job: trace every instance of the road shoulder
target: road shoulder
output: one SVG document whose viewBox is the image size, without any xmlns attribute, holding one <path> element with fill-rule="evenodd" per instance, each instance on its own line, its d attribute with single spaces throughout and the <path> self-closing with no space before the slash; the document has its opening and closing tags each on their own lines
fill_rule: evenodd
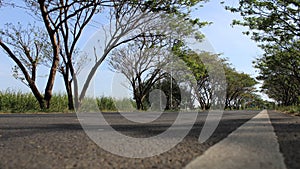
<svg viewBox="0 0 300 169">
<path fill-rule="evenodd" d="M 202 168 L 217 169 L 221 168 L 226 169 L 240 169 L 238 168 L 251 169 L 255 168 L 258 169 L 264 169 L 268 168 L 277 169 L 282 169 L 286 168 L 283 157 L 279 150 L 279 145 L 273 128 L 269 119 L 269 116 L 266 110 L 264 110 L 236 130 L 227 137 L 215 145 L 209 148 L 205 153 L 194 160 L 185 167 L 185 169 L 195 169 Z"/>
</svg>

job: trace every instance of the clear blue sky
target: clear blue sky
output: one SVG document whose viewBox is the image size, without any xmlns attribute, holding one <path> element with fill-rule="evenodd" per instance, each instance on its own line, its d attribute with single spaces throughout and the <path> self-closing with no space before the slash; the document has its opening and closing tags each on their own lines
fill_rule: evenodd
<svg viewBox="0 0 300 169">
<path fill-rule="evenodd" d="M 247 73 L 253 77 L 257 74 L 252 66 L 252 61 L 263 53 L 248 36 L 242 34 L 242 31 L 246 30 L 245 28 L 236 26 L 237 27 L 231 27 L 230 25 L 233 19 L 240 19 L 239 14 L 233 14 L 225 10 L 223 4 L 222 6 L 218 0 L 212 0 L 205 4 L 204 7 L 195 12 L 193 15 L 203 20 L 212 21 L 213 24 L 202 29 L 201 32 L 204 33 L 207 39 L 213 47 L 216 53 L 223 53 L 223 57 L 228 58 L 230 63 L 239 71 Z M 16 90 L 29 91 L 27 87 L 19 81 L 12 77 L 12 66 L 15 64 L 0 50 L 0 77 L 1 81 L 0 86 L 0 91 L 9 88 Z M 3 28 L 4 24 L 10 22 L 15 23 L 20 22 L 26 24 L 33 19 L 28 14 L 16 8 L 12 9 L 0 8 L 0 28 Z M 63 84 L 59 77 L 55 85 L 54 91 L 59 92 L 64 92 Z M 97 30 L 94 28 L 89 28 L 82 40 L 82 44 Z M 229 0 L 225 1 L 225 5 L 236 5 L 239 0 Z M 44 87 L 46 78 L 42 78 L 39 83 L 39 87 Z M 108 83 L 103 86 L 103 90 L 108 90 L 110 86 Z M 110 79 L 104 77 L 104 81 Z"/>
</svg>

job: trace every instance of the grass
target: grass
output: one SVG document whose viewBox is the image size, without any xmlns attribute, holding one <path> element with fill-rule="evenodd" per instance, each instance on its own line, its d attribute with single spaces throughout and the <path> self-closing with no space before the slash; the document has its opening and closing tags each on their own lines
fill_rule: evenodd
<svg viewBox="0 0 300 169">
<path fill-rule="evenodd" d="M 41 110 L 37 101 L 34 96 L 30 93 L 23 93 L 19 91 L 5 90 L 7 91 L 0 91 L 0 112 L 5 113 L 34 113 L 41 112 Z M 68 112 L 68 106 L 67 108 L 68 103 L 67 96 L 63 94 L 54 94 L 51 101 L 51 108 L 45 112 Z"/>
<path fill-rule="evenodd" d="M 59 93 L 52 96 L 50 109 L 43 111 L 40 109 L 39 105 L 34 96 L 30 93 L 25 93 L 18 91 L 8 90 L 0 91 L 0 113 L 40 113 L 42 112 L 47 113 L 56 112 L 54 113 L 61 112 L 65 113 L 70 112 L 68 109 L 68 100 L 67 95 Z M 97 111 L 101 110 L 103 112 L 114 112 L 120 110 L 128 111 L 134 104 L 133 100 L 129 99 L 115 99 L 111 97 L 100 97 L 95 99 L 89 98 L 85 99 L 81 111 Z"/>
<path fill-rule="evenodd" d="M 8 90 L 0 91 L 0 113 L 50 113 L 54 112 L 56 113 L 61 112 L 63 113 L 70 112 L 68 109 L 68 100 L 66 95 L 60 93 L 52 95 L 51 105 L 50 109 L 45 111 L 40 111 L 39 105 L 34 96 L 30 93 L 25 93 L 18 91 Z M 81 109 L 82 112 L 93 112 L 91 111 L 99 112 L 99 110 L 102 112 L 130 111 L 135 110 L 135 102 L 131 99 L 115 99 L 111 97 L 106 97 L 102 96 L 95 99 L 91 98 L 84 99 L 83 105 Z M 277 107 L 276 110 L 297 116 L 300 116 L 300 105 L 296 106 L 291 106 Z"/>
<path fill-rule="evenodd" d="M 35 98 L 32 94 L 25 93 L 12 91 L 11 90 L 8 90 L 0 92 L 0 112 L 14 113 L 25 112 L 37 112 L 40 110 L 39 107 L 38 103 Z"/>
<path fill-rule="evenodd" d="M 295 105 L 297 106 L 282 106 L 277 108 L 278 111 L 286 113 L 297 116 L 300 116 L 300 105 Z"/>
<path fill-rule="evenodd" d="M 8 90 L 4 91 L 0 91 L 0 113 L 66 113 L 70 112 L 68 109 L 68 100 L 67 95 L 58 93 L 52 96 L 50 109 L 42 111 L 39 107 L 39 105 L 34 96 L 30 93 L 24 93 L 19 91 Z M 97 98 L 85 98 L 79 111 L 82 112 L 99 112 L 99 110 L 102 112 L 130 112 L 136 110 L 136 108 L 134 100 L 126 98 L 121 99 L 117 99 L 110 97 L 106 97 L 102 96 Z"/>
</svg>

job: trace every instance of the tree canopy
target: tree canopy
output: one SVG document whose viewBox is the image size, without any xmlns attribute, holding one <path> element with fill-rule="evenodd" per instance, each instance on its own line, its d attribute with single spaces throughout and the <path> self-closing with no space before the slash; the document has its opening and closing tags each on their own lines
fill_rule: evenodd
<svg viewBox="0 0 300 169">
<path fill-rule="evenodd" d="M 252 39 L 260 43 L 262 47 L 277 44 L 284 46 L 291 43 L 299 40 L 300 34 L 300 24 L 299 26 L 300 18 L 300 2 L 297 0 L 288 0 L 290 1 L 282 0 L 240 0 L 239 3 L 239 7 L 225 7 L 230 11 L 239 13 L 243 18 L 243 20 L 234 20 L 232 25 L 240 25 L 248 27 L 251 31 L 243 32 L 248 35 L 251 35 Z"/>
<path fill-rule="evenodd" d="M 251 98 L 255 95 L 255 91 L 256 91 L 255 85 L 257 84 L 257 81 L 249 75 L 244 73 L 240 73 L 235 70 L 236 69 L 229 67 L 227 64 L 225 68 L 226 76 L 227 88 L 226 93 L 225 108 L 234 109 L 232 108 L 239 109 L 239 105 L 240 106 L 246 102 L 253 101 Z"/>
<path fill-rule="evenodd" d="M 290 105 L 299 104 L 299 94 L 298 90 L 299 88 L 300 46 L 300 0 L 291 0 L 287 1 L 283 0 L 241 0 L 238 7 L 231 7 L 227 6 L 226 8 L 232 12 L 238 12 L 243 18 L 243 20 L 234 20 L 232 25 L 241 25 L 251 29 L 243 33 L 251 36 L 254 41 L 258 42 L 259 46 L 265 51 L 262 57 L 256 59 L 254 65 L 259 71 L 259 76 L 256 78 L 263 81 L 262 87 L 262 91 L 280 104 L 285 106 Z"/>
<path fill-rule="evenodd" d="M 297 49 L 293 48 L 289 49 L 283 49 L 278 46 L 274 46 L 272 50 L 268 53 L 265 53 L 264 57 L 258 58 L 255 62 L 255 66 L 259 71 L 260 75 L 256 78 L 259 80 L 263 80 L 262 91 L 264 91 L 268 96 L 276 101 L 280 104 L 285 106 L 299 104 L 299 96 L 300 78 L 299 74 L 300 60 L 300 53 Z M 298 43 L 294 45 L 299 45 Z"/>
</svg>

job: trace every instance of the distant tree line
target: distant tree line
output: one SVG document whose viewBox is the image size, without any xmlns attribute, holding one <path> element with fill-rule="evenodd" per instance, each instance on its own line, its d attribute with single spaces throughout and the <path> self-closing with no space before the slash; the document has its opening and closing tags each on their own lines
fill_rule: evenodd
<svg viewBox="0 0 300 169">
<path fill-rule="evenodd" d="M 135 43 L 129 44 L 123 48 L 114 52 L 109 61 L 112 70 L 123 74 L 127 80 L 133 93 L 133 97 L 136 103 L 137 109 L 141 110 L 145 110 L 151 106 L 149 100 L 149 95 L 153 90 L 158 89 L 164 93 L 166 101 L 160 101 L 166 105 L 165 110 L 175 110 L 187 108 L 194 109 L 197 104 L 203 110 L 209 110 L 219 96 L 214 96 L 213 88 L 217 86 L 214 82 L 210 80 L 209 69 L 216 69 L 217 66 L 221 66 L 224 70 L 226 83 L 219 87 L 226 89 L 226 95 L 223 101 L 225 104 L 225 109 L 240 109 L 258 105 L 257 101 L 259 97 L 256 93 L 256 87 L 257 81 L 249 75 L 244 73 L 239 72 L 230 65 L 227 60 L 220 57 L 220 55 L 204 51 L 199 53 L 194 51 L 187 46 L 183 41 L 179 41 L 175 39 L 171 45 L 171 57 L 166 50 L 158 49 L 156 46 L 143 43 L 143 48 L 140 48 L 139 43 Z M 184 62 L 187 70 L 181 71 L 183 65 L 172 65 L 173 69 L 171 73 L 162 67 L 173 61 L 174 63 L 174 56 Z M 163 99 L 157 95 L 156 100 Z M 212 72 L 216 74 L 221 72 Z"/>
</svg>

